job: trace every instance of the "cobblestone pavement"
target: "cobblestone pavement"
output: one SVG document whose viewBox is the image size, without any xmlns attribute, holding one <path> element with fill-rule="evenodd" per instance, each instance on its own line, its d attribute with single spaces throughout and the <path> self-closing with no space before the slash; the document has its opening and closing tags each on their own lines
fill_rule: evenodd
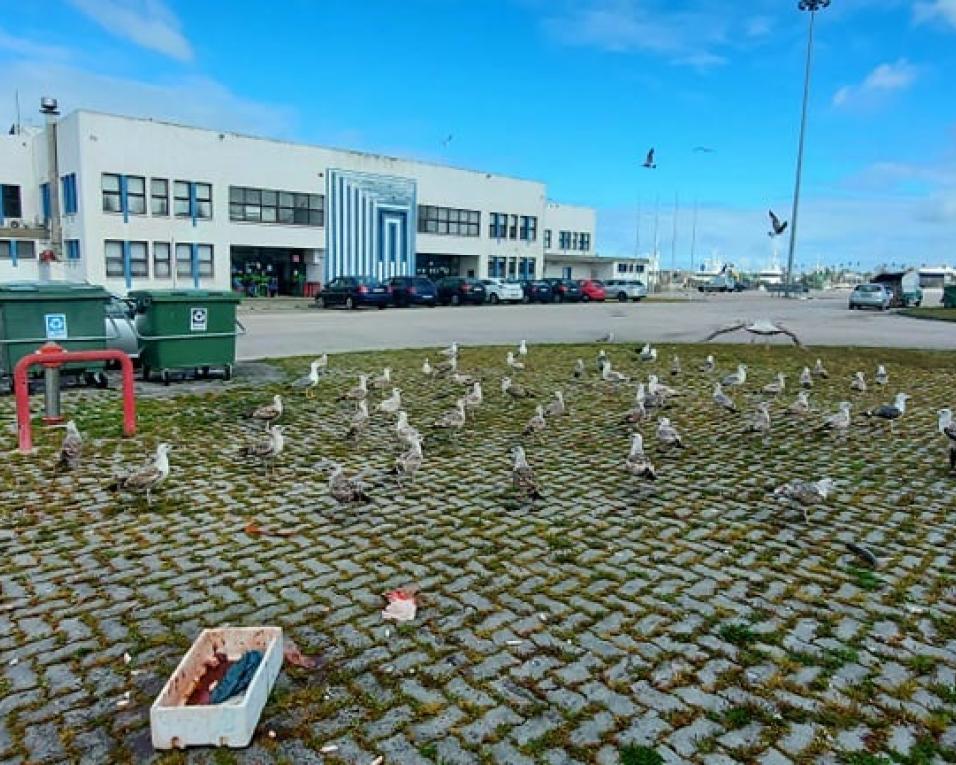
<svg viewBox="0 0 956 765">
<path fill-rule="evenodd" d="M 775 407 L 770 444 L 744 434 L 741 417 L 720 415 L 710 402 L 711 379 L 695 371 L 707 348 L 678 347 L 686 373 L 669 377 L 670 347 L 656 364 L 640 364 L 630 347 L 611 347 L 616 369 L 643 376 L 657 370 L 685 395 L 668 413 L 689 444 L 680 454 L 657 454 L 652 423 L 642 427 L 660 476 L 653 488 L 638 485 L 621 471 L 630 437 L 619 416 L 630 406 L 634 388 L 610 389 L 593 374 L 596 347 L 532 347 L 523 382 L 544 397 L 561 387 L 573 411 L 525 447 L 546 495 L 531 508 L 510 495 L 508 453 L 532 410 L 530 401 L 510 407 L 498 393 L 504 349 L 465 349 L 461 367 L 485 376 L 487 403 L 457 440 L 430 436 L 418 481 L 400 492 L 384 474 L 394 454 L 389 418 L 379 413 L 357 446 L 342 440 L 350 411 L 334 400 L 358 374 L 390 365 L 413 424 L 423 429 L 455 400 L 450 384 L 424 381 L 419 351 L 336 356 L 315 401 L 290 396 L 284 418 L 288 447 L 272 477 L 238 454 L 255 430 L 240 415 L 285 387 L 268 381 L 140 402 L 140 436 L 122 441 L 116 393 L 69 393 L 64 404 L 88 438 L 86 463 L 69 476 L 52 474 L 58 432 L 39 433 L 37 456 L 6 454 L 0 468 L 0 759 L 4 763 L 372 763 L 595 763 L 937 763 L 956 759 L 956 498 L 934 412 L 956 402 L 956 366 L 953 354 L 821 350 L 832 377 L 816 384 L 810 400 L 823 412 L 850 397 L 849 375 L 887 363 L 891 385 L 854 398 L 856 427 L 845 443 L 812 432 L 821 415 L 790 423 L 783 415 L 801 366 L 816 355 L 777 347 L 721 346 L 716 350 L 722 373 L 743 359 L 752 365 L 748 393 L 734 393 L 745 411 L 777 368 L 790 374 L 791 388 Z M 328 661 L 324 671 L 284 668 L 249 750 L 155 753 L 149 740 L 149 705 L 200 628 L 222 625 L 278 624 L 303 647 Z M 174 444 L 172 476 L 150 506 L 108 493 L 109 476 L 162 441 Z M 365 507 L 337 507 L 313 466 L 322 456 L 375 469 L 373 501 Z M 767 491 L 792 475 L 840 481 L 827 507 L 811 512 L 811 523 L 766 501 Z M 382 622 L 383 591 L 412 581 L 427 597 L 415 623 L 398 627 Z M 900 388 L 914 397 L 894 436 L 858 417 L 864 407 L 888 400 Z M 241 529 L 251 517 L 264 526 L 298 529 L 288 538 L 247 536 Z M 854 558 L 844 546 L 853 539 L 882 557 L 875 571 Z M 590 380 L 572 383 L 571 366 L 579 355 L 589 363 Z M 289 380 L 304 369 L 302 360 L 279 363 Z M 10 399 L 0 401 L 4 418 L 13 416 Z"/>
</svg>

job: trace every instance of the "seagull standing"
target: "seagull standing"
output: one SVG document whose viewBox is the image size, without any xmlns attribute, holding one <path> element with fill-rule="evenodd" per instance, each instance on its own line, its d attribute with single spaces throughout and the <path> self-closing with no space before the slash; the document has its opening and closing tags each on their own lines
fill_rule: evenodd
<svg viewBox="0 0 956 765">
<path fill-rule="evenodd" d="M 351 478 L 346 476 L 341 465 L 333 462 L 329 468 L 328 488 L 331 496 L 341 504 L 349 504 L 359 502 L 367 502 L 371 500 L 366 492 L 361 473 Z"/>
<path fill-rule="evenodd" d="M 708 355 L 703 363 L 699 367 L 699 371 L 706 373 L 712 373 L 716 368 L 716 361 L 714 355 Z"/>
<path fill-rule="evenodd" d="M 798 392 L 796 400 L 787 408 L 787 413 L 800 416 L 808 414 L 810 410 L 809 399 L 809 393 L 804 390 Z"/>
<path fill-rule="evenodd" d="M 421 370 L 423 375 L 427 377 L 431 377 L 436 372 L 431 365 L 429 359 L 425 357 Z"/>
<path fill-rule="evenodd" d="M 769 438 L 771 430 L 771 421 L 769 404 L 766 402 L 759 402 L 757 406 L 748 428 L 749 432 L 759 433 L 764 437 L 765 441 Z"/>
<path fill-rule="evenodd" d="M 396 458 L 391 474 L 395 476 L 400 489 L 403 488 L 405 480 L 414 481 L 415 476 L 423 463 L 423 454 L 420 438 L 412 442 L 410 448 L 405 452 Z"/>
<path fill-rule="evenodd" d="M 465 425 L 466 421 L 465 405 L 463 399 L 459 397 L 454 408 L 446 412 L 434 423 L 434 427 L 439 429 L 459 431 Z"/>
<path fill-rule="evenodd" d="M 762 389 L 762 393 L 772 396 L 776 396 L 783 392 L 786 387 L 785 378 L 785 374 L 778 372 L 774 381 L 766 385 Z"/>
<path fill-rule="evenodd" d="M 714 384 L 713 401 L 720 407 L 731 412 L 737 413 L 737 407 L 733 400 L 725 393 L 723 392 L 721 383 L 717 382 Z"/>
<path fill-rule="evenodd" d="M 83 445 L 83 440 L 74 420 L 69 420 L 64 425 L 66 432 L 62 442 L 58 457 L 57 468 L 75 469 L 79 464 L 82 455 Z"/>
<path fill-rule="evenodd" d="M 671 376 L 678 376 L 682 374 L 681 362 L 679 356 L 675 355 L 672 359 L 670 370 Z"/>
<path fill-rule="evenodd" d="M 476 381 L 474 384 L 473 388 L 463 399 L 466 409 L 476 411 L 480 407 L 483 402 L 483 395 L 481 387 L 481 383 Z"/>
<path fill-rule="evenodd" d="M 902 417 L 906 411 L 906 402 L 911 398 L 907 393 L 898 393 L 895 397 L 893 404 L 885 404 L 870 410 L 864 411 L 865 417 L 881 419 L 890 423 L 890 428 L 892 431 L 894 422 Z"/>
<path fill-rule="evenodd" d="M 283 404 L 281 396 L 277 394 L 273 398 L 272 403 L 260 406 L 247 415 L 249 418 L 264 422 L 270 425 L 282 415 L 283 411 Z"/>
<path fill-rule="evenodd" d="M 663 447 L 670 447 L 685 448 L 681 437 L 676 429 L 666 417 L 659 418 L 656 433 L 658 440 Z"/>
<path fill-rule="evenodd" d="M 945 408 L 938 411 L 938 431 L 947 438 L 949 446 L 949 463 L 951 471 L 956 471 L 956 422 L 953 418 L 952 409 Z"/>
<path fill-rule="evenodd" d="M 512 471 L 512 486 L 514 490 L 521 498 L 533 501 L 541 498 L 536 477 L 533 469 L 528 462 L 523 447 L 517 446 L 512 449 L 513 464 Z"/>
<path fill-rule="evenodd" d="M 567 414 L 567 407 L 564 399 L 563 392 L 559 390 L 554 392 L 554 398 L 547 406 L 544 410 L 544 415 L 547 417 L 563 416 Z"/>
<path fill-rule="evenodd" d="M 739 364 L 735 372 L 725 376 L 721 381 L 723 386 L 728 387 L 734 387 L 744 385 L 747 379 L 747 365 L 743 364 Z"/>
<path fill-rule="evenodd" d="M 852 404 L 845 401 L 839 403 L 837 413 L 829 415 L 825 417 L 821 426 L 820 430 L 830 430 L 841 436 L 845 436 L 849 429 L 851 424 L 851 417 L 850 412 Z"/>
<path fill-rule="evenodd" d="M 351 419 L 349 429 L 347 432 L 346 438 L 350 440 L 355 440 L 367 429 L 370 419 L 366 400 L 362 400 L 358 402 L 356 410 Z"/>
<path fill-rule="evenodd" d="M 523 371 L 525 368 L 525 364 L 522 362 L 516 359 L 513 352 L 509 351 L 507 354 L 506 361 L 507 365 L 512 369 L 516 371 Z"/>
<path fill-rule="evenodd" d="M 528 351 L 527 344 L 526 340 L 522 339 L 520 342 L 518 349 L 518 355 L 524 360 L 528 355 Z"/>
<path fill-rule="evenodd" d="M 409 424 L 406 411 L 398 411 L 397 420 L 395 428 L 396 434 L 399 440 L 409 446 L 416 441 L 422 441 L 422 437 L 418 430 Z"/>
<path fill-rule="evenodd" d="M 625 463 L 625 469 L 632 476 L 652 481 L 656 480 L 657 476 L 655 469 L 651 461 L 644 452 L 643 445 L 643 436 L 639 433 L 634 433 L 632 436 L 631 448 Z"/>
<path fill-rule="evenodd" d="M 636 423 L 642 421 L 647 418 L 647 413 L 645 405 L 646 397 L 645 387 L 643 383 L 639 383 L 636 393 L 634 406 L 624 415 L 624 422 L 631 423 Z"/>
<path fill-rule="evenodd" d="M 814 369 L 812 370 L 812 374 L 817 377 L 825 379 L 829 378 L 829 373 L 827 369 L 823 366 L 822 360 L 818 358 L 815 363 Z"/>
<path fill-rule="evenodd" d="M 461 373 L 458 370 L 458 364 L 457 359 L 452 359 L 451 379 L 453 383 L 464 386 L 472 386 L 477 379 L 472 375 Z"/>
<path fill-rule="evenodd" d="M 388 414 L 396 414 L 401 408 L 402 401 L 401 396 L 401 391 L 397 388 L 393 388 L 392 393 L 390 397 L 380 402 L 377 407 L 378 411 Z"/>
<path fill-rule="evenodd" d="M 310 363 L 310 372 L 306 375 L 293 382 L 292 387 L 296 389 L 303 390 L 307 398 L 313 398 L 320 379 L 320 369 L 321 363 L 318 359 Z"/>
<path fill-rule="evenodd" d="M 547 422 L 544 415 L 544 409 L 542 405 L 538 405 L 533 416 L 528 421 L 523 431 L 523 435 L 535 437 L 541 432 L 547 428 Z"/>
<path fill-rule="evenodd" d="M 170 465 L 167 457 L 171 447 L 168 443 L 160 443 L 153 457 L 147 460 L 141 467 L 115 479 L 108 487 L 112 492 L 120 491 L 137 494 L 145 493 L 147 505 L 151 505 L 151 492 L 164 482 L 170 473 Z"/>
<path fill-rule="evenodd" d="M 583 360 L 579 358 L 576 361 L 574 366 L 573 375 L 575 379 L 580 379 L 584 377 L 586 373 L 585 365 Z"/>
<path fill-rule="evenodd" d="M 882 364 L 878 366 L 875 376 L 875 382 L 879 385 L 884 386 L 888 384 L 889 378 L 887 371 Z"/>
<path fill-rule="evenodd" d="M 373 387 L 378 390 L 383 390 L 391 384 L 391 367 L 384 367 L 382 374 L 374 378 L 372 382 Z"/>
<path fill-rule="evenodd" d="M 799 379 L 799 383 L 802 388 L 807 389 L 811 389 L 813 386 L 813 379 L 809 367 L 805 366 L 802 371 Z"/>
<path fill-rule="evenodd" d="M 680 395 L 678 391 L 659 382 L 659 378 L 651 373 L 648 377 L 647 391 L 653 396 L 658 396 L 664 399 Z"/>
<path fill-rule="evenodd" d="M 348 400 L 360 401 L 361 400 L 366 400 L 368 392 L 367 385 L 368 375 L 359 375 L 358 384 L 337 398 L 339 401 Z"/>
<path fill-rule="evenodd" d="M 614 384 L 626 383 L 630 381 L 630 378 L 623 374 L 612 369 L 610 361 L 608 360 L 602 369 L 602 379 L 606 382 Z"/>
<path fill-rule="evenodd" d="M 610 363 L 610 361 L 608 356 L 604 349 L 601 349 L 598 354 L 596 362 L 597 368 L 598 373 L 603 373 L 604 367 Z"/>
<path fill-rule="evenodd" d="M 504 377 L 501 381 L 501 391 L 503 395 L 506 395 L 513 399 L 522 399 L 531 398 L 532 394 L 522 386 L 513 382 L 510 377 Z"/>
<path fill-rule="evenodd" d="M 834 486 L 834 481 L 828 478 L 824 478 L 814 482 L 799 480 L 793 480 L 778 487 L 773 493 L 773 497 L 778 501 L 794 506 L 798 506 L 802 511 L 805 523 L 808 523 L 808 511 L 810 507 L 824 503 Z"/>
<path fill-rule="evenodd" d="M 867 391 L 867 385 L 864 374 L 861 370 L 855 373 L 850 386 L 853 391 L 864 393 Z"/>
<path fill-rule="evenodd" d="M 648 343 L 640 350 L 640 357 L 641 361 L 648 362 L 656 361 L 657 357 L 657 350 Z"/>
<path fill-rule="evenodd" d="M 455 341 L 448 347 L 438 352 L 447 358 L 456 358 L 458 354 L 459 347 L 456 341 Z"/>
<path fill-rule="evenodd" d="M 268 472 L 274 471 L 275 461 L 284 449 L 284 440 L 281 427 L 273 424 L 265 435 L 261 436 L 253 443 L 246 447 L 244 454 L 248 457 L 256 458 L 265 464 Z"/>
</svg>

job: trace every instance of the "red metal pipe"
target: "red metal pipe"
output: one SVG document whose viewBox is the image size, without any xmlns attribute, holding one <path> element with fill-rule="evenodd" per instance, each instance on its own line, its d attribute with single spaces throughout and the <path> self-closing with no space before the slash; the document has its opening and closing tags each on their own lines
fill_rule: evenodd
<svg viewBox="0 0 956 765">
<path fill-rule="evenodd" d="M 120 363 L 123 379 L 123 432 L 126 437 L 134 435 L 136 430 L 136 415 L 133 365 L 129 356 L 124 352 L 117 350 L 66 351 L 54 343 L 47 343 L 33 354 L 22 357 L 17 363 L 13 372 L 17 415 L 19 447 L 21 453 L 29 453 L 32 449 L 32 434 L 29 404 L 28 370 L 33 366 L 55 367 L 67 363 L 94 361 L 116 361 Z"/>
</svg>

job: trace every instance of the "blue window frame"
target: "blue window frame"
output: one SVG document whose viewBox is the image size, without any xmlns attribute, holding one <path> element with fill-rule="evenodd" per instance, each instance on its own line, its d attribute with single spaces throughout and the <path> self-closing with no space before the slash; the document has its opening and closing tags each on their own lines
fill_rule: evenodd
<svg viewBox="0 0 956 765">
<path fill-rule="evenodd" d="M 76 181 L 76 176 L 74 172 L 61 177 L 63 205 L 63 213 L 66 215 L 76 214 L 78 210 L 78 205 Z"/>
<path fill-rule="evenodd" d="M 76 239 L 69 239 L 65 241 L 66 249 L 66 256 L 67 260 L 75 261 L 80 259 L 80 242 Z"/>
<path fill-rule="evenodd" d="M 50 186 L 48 182 L 40 184 L 41 211 L 44 221 L 48 221 L 51 216 L 51 207 Z"/>
</svg>

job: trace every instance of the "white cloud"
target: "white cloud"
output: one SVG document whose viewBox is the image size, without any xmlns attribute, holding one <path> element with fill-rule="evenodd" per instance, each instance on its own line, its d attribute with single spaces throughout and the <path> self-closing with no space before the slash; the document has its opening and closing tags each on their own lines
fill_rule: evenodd
<svg viewBox="0 0 956 765">
<path fill-rule="evenodd" d="M 179 20 L 166 6 L 162 0 L 68 0 L 74 7 L 111 33 L 146 48 L 180 61 L 190 61 L 193 57 L 192 48 L 182 32 Z"/>
<path fill-rule="evenodd" d="M 917 23 L 925 23 L 937 21 L 942 21 L 956 29 L 956 0 L 931 0 L 928 2 L 918 2 L 914 7 L 914 17 Z"/>
<path fill-rule="evenodd" d="M 772 30 L 772 19 L 767 16 L 755 16 L 747 20 L 744 29 L 746 35 L 751 38 L 760 38 L 768 36 Z"/>
<path fill-rule="evenodd" d="M 859 85 L 846 85 L 838 89 L 832 99 L 835 106 L 844 106 L 856 102 L 869 100 L 875 95 L 907 89 L 915 82 L 919 74 L 919 68 L 911 63 L 906 58 L 902 58 L 893 63 L 885 63 L 878 65 Z"/>
<path fill-rule="evenodd" d="M 61 60 L 69 58 L 69 51 L 64 48 L 43 43 L 34 40 L 13 36 L 0 27 L 0 49 L 16 55 L 48 60 Z"/>
</svg>

